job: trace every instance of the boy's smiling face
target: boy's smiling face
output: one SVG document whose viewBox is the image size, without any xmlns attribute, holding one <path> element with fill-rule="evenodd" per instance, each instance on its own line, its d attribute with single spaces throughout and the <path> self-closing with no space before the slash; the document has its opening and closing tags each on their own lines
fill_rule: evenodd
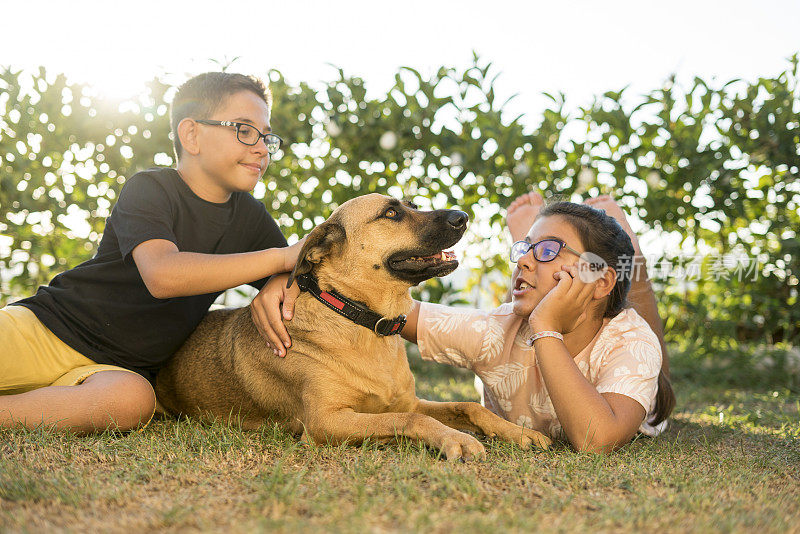
<svg viewBox="0 0 800 534">
<path fill-rule="evenodd" d="M 252 191 L 269 164 L 269 156 L 264 140 L 260 139 L 256 145 L 250 146 L 241 143 L 237 138 L 237 132 L 234 127 L 197 124 L 197 162 L 204 175 L 214 184 L 229 194 L 237 191 L 246 192 Z M 242 91 L 228 96 L 210 117 L 195 117 L 199 119 L 239 122 L 252 125 L 264 134 L 270 131 L 270 110 L 263 98 L 250 91 Z"/>
</svg>

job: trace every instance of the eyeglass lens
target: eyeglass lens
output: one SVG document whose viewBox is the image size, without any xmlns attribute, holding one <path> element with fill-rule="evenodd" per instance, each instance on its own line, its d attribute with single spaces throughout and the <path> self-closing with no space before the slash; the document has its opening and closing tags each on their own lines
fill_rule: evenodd
<svg viewBox="0 0 800 534">
<path fill-rule="evenodd" d="M 249 145 L 256 145 L 261 135 L 256 128 L 245 124 L 237 125 L 237 135 L 240 142 Z M 270 154 L 277 152 L 280 147 L 280 141 L 278 137 L 269 133 L 265 135 L 265 143 Z"/>
<path fill-rule="evenodd" d="M 511 252 L 511 261 L 516 263 L 520 259 L 533 247 L 534 257 L 537 261 L 544 262 L 552 261 L 559 253 L 562 247 L 560 242 L 553 240 L 544 240 L 534 244 L 523 241 L 517 242 L 512 245 Z"/>
<path fill-rule="evenodd" d="M 534 257 L 539 261 L 545 262 L 553 260 L 558 254 L 561 248 L 561 243 L 551 240 L 547 240 L 537 243 L 534 247 Z"/>
</svg>

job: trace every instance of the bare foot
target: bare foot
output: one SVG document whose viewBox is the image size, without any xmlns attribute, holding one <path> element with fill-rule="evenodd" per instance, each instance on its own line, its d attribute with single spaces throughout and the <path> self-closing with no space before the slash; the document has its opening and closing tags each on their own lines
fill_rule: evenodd
<svg viewBox="0 0 800 534">
<path fill-rule="evenodd" d="M 641 256 L 642 254 L 637 237 L 630 227 L 624 212 L 617 202 L 610 195 L 603 195 L 597 197 L 586 199 L 583 203 L 597 209 L 604 210 L 606 214 L 614 218 L 621 226 L 631 239 L 636 255 Z"/>
<path fill-rule="evenodd" d="M 524 239 L 538 214 L 544 205 L 544 201 L 542 195 L 537 192 L 530 192 L 520 196 L 513 201 L 507 210 L 506 222 L 514 242 Z"/>
</svg>

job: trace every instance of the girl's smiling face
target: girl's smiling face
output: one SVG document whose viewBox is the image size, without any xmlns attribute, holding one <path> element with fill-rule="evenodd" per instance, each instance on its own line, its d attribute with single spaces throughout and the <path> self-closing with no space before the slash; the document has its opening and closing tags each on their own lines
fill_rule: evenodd
<svg viewBox="0 0 800 534">
<path fill-rule="evenodd" d="M 532 249 L 519 259 L 512 275 L 512 300 L 514 314 L 521 316 L 528 316 L 547 293 L 555 287 L 558 282 L 554 277 L 555 273 L 561 271 L 561 267 L 565 265 L 574 265 L 578 262 L 579 257 L 563 247 L 555 258 L 548 262 L 541 262 L 535 259 Z M 579 252 L 584 253 L 584 248 L 577 232 L 566 219 L 558 215 L 553 215 L 539 218 L 534 223 L 525 239 L 528 243 L 535 243 L 548 238 L 556 238 Z"/>
</svg>

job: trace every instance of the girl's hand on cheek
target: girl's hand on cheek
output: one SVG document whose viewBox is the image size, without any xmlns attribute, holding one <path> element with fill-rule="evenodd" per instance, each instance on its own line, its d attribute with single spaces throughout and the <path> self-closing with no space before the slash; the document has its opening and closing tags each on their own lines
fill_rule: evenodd
<svg viewBox="0 0 800 534">
<path fill-rule="evenodd" d="M 588 307 L 592 300 L 595 282 L 585 283 L 580 279 L 577 265 L 565 265 L 553 275 L 557 283 L 538 304 L 529 317 L 529 323 L 534 332 L 552 330 L 565 334 L 573 330 L 584 321 L 588 313 Z"/>
</svg>

